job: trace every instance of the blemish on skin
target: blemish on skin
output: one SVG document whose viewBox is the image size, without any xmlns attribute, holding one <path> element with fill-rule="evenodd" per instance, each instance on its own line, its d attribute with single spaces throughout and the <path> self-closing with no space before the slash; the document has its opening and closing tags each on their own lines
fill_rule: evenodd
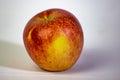
<svg viewBox="0 0 120 80">
<path fill-rule="evenodd" d="M 50 60 L 49 63 L 52 63 Z"/>
</svg>

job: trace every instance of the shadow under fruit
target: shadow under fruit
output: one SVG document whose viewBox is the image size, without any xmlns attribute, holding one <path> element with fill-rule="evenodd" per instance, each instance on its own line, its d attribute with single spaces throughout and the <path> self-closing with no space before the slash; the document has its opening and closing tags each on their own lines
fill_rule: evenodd
<svg viewBox="0 0 120 80">
<path fill-rule="evenodd" d="M 41 68 L 45 70 L 52 71 L 62 71 L 70 68 L 78 59 L 81 53 L 83 46 L 84 39 L 83 36 L 83 32 L 81 26 L 79 22 L 75 16 L 69 12 L 65 10 L 59 9 L 49 9 L 44 11 L 43 11 L 37 14 L 29 21 L 25 27 L 23 35 L 23 38 L 26 49 L 28 53 L 34 62 Z"/>
</svg>

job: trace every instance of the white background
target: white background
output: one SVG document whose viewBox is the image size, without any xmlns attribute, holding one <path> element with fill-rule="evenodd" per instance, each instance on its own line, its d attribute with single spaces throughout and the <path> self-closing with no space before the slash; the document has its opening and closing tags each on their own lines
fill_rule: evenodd
<svg viewBox="0 0 120 80">
<path fill-rule="evenodd" d="M 119 80 L 120 78 L 120 25 L 120 0 L 58 0 L 7 0 L 0 0 L 0 80 L 34 80 L 38 79 L 43 80 L 74 80 L 72 79 L 78 80 L 82 79 L 83 80 L 96 80 L 100 79 L 105 80 Z M 69 11 L 75 15 L 77 17 L 81 24 L 84 32 L 84 47 L 81 55 L 79 59 L 75 65 L 70 69 L 62 72 L 48 72 L 44 71 L 37 67 L 37 65 L 31 60 L 26 51 L 24 47 L 23 40 L 23 31 L 26 24 L 34 15 L 42 11 L 51 8 L 60 8 L 65 9 Z"/>
</svg>

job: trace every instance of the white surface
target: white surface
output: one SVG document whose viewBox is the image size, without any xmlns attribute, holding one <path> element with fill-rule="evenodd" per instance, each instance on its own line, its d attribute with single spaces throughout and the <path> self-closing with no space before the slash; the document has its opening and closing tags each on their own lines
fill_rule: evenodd
<svg viewBox="0 0 120 80">
<path fill-rule="evenodd" d="M 120 32 L 119 33 L 120 27 L 120 0 L 59 0 L 61 1 L 53 0 L 50 1 L 46 0 L 0 0 L 0 80 L 33 80 L 37 79 L 42 80 L 73 80 L 73 79 L 78 80 L 82 79 L 83 80 L 114 80 L 120 80 L 120 49 L 120 36 L 119 38 Z M 48 72 L 44 71 L 37 67 L 37 65 L 31 60 L 26 51 L 23 45 L 23 43 L 22 36 L 24 27 L 30 18 L 39 12 L 50 8 L 62 8 L 67 10 L 73 13 L 79 20 L 83 28 L 85 40 L 82 54 L 76 64 L 70 69 L 66 71 L 60 72 Z"/>
</svg>

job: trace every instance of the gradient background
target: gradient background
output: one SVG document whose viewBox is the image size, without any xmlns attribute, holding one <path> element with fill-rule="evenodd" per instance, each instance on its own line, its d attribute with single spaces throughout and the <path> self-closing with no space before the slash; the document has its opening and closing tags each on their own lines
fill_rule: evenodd
<svg viewBox="0 0 120 80">
<path fill-rule="evenodd" d="M 58 0 L 6 0 L 0 0 L 0 80 L 27 80 L 25 79 L 33 80 L 37 79 L 52 80 L 59 80 L 63 79 L 68 80 L 74 80 L 72 79 L 81 80 L 79 79 L 86 80 L 96 80 L 100 79 L 105 80 L 114 80 L 112 79 L 119 80 L 120 78 L 120 26 L 120 0 Z M 24 28 L 29 19 L 38 13 L 49 8 L 60 8 L 65 9 L 69 11 L 75 15 L 77 17 L 81 24 L 84 32 L 84 47 L 81 55 L 79 59 L 75 65 L 70 69 L 66 71 L 60 72 L 47 72 L 40 69 L 37 66 L 30 58 L 27 53 L 24 47 L 22 38 Z"/>
</svg>

